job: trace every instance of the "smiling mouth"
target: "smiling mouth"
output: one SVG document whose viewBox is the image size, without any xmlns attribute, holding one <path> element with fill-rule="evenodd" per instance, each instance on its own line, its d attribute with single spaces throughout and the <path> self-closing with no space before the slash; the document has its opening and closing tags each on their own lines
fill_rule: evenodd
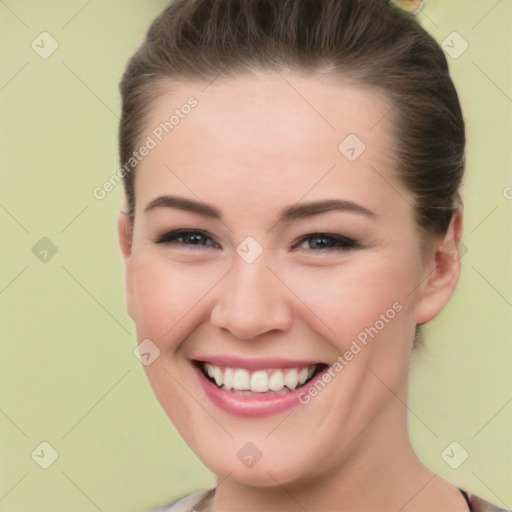
<svg viewBox="0 0 512 512">
<path fill-rule="evenodd" d="M 308 366 L 291 368 L 271 368 L 252 370 L 241 368 L 222 367 L 203 361 L 194 361 L 206 379 L 222 390 L 241 396 L 282 395 L 292 392 L 304 386 L 318 374 L 326 369 L 328 365 L 320 363 Z"/>
</svg>

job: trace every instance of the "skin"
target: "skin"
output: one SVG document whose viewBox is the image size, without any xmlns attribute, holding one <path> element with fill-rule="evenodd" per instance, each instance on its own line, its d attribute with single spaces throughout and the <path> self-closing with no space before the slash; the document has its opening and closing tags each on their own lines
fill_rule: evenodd
<svg viewBox="0 0 512 512">
<path fill-rule="evenodd" d="M 406 410 L 409 366 L 415 326 L 432 320 L 450 299 L 459 278 L 458 244 L 462 233 L 462 214 L 457 211 L 445 237 L 424 241 L 414 218 L 411 195 L 394 176 L 393 129 L 389 103 L 375 91 L 318 76 L 259 73 L 209 84 L 168 84 L 168 90 L 152 103 L 141 140 L 193 95 L 199 103 L 140 163 L 136 175 L 136 205 L 133 223 L 122 213 L 119 220 L 119 237 L 126 268 L 127 308 L 136 325 L 139 342 L 148 337 L 162 350 L 160 356 L 145 369 L 153 390 L 170 419 L 198 457 L 217 475 L 217 491 L 211 510 L 219 510 L 341 510 L 467 511 L 461 493 L 420 463 L 409 442 Z M 311 402 L 266 418 L 238 418 L 219 409 L 209 401 L 198 384 L 190 361 L 201 355 L 234 355 L 244 358 L 276 358 L 313 360 L 330 364 L 347 351 L 357 334 L 373 324 L 396 302 L 403 308 Z M 348 199 L 375 213 L 372 217 L 349 211 L 333 211 L 287 223 L 278 222 L 279 212 L 287 206 L 325 199 Z M 169 193 L 211 204 L 222 213 L 222 221 L 172 208 L 143 209 L 156 198 Z M 206 245 L 162 244 L 154 242 L 168 231 L 184 228 L 209 231 L 213 240 Z M 316 233 L 330 233 L 357 240 L 357 248 L 320 250 L 302 237 Z M 338 149 L 338 144 L 351 132 L 365 142 L 366 150 L 352 163 Z M 236 247 L 250 235 L 264 248 L 260 257 L 250 265 L 236 253 Z M 237 458 L 238 451 L 249 441 L 263 454 L 258 463 L 249 469 Z"/>
</svg>

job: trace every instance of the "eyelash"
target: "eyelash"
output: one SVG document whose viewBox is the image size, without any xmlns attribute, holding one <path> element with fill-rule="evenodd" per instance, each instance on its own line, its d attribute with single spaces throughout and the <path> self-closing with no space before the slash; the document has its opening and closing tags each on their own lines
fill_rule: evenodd
<svg viewBox="0 0 512 512">
<path fill-rule="evenodd" d="M 338 235 L 318 232 L 320 233 L 314 233 L 301 237 L 294 247 L 301 245 L 305 242 L 314 238 L 328 240 L 332 243 L 337 244 L 329 247 L 308 248 L 315 252 L 320 252 L 343 251 L 356 249 L 361 247 L 357 241 Z M 212 236 L 207 232 L 199 230 L 177 230 L 165 234 L 156 240 L 156 244 L 180 245 L 194 247 L 212 247 L 203 243 L 196 244 L 184 243 L 184 238 L 189 235 L 201 236 L 203 241 L 209 240 L 213 242 L 215 248 L 220 247 L 217 243 L 213 241 Z"/>
</svg>

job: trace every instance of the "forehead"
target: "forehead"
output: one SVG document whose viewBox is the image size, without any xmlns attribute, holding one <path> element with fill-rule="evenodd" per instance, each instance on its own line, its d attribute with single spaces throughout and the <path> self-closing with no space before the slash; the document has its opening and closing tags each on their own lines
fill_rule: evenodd
<svg viewBox="0 0 512 512">
<path fill-rule="evenodd" d="M 169 88 L 153 102 L 146 119 L 143 138 L 151 137 L 156 145 L 139 164 L 136 181 L 137 199 L 142 203 L 149 201 L 163 186 L 170 189 L 166 192 L 203 195 L 224 200 L 223 193 L 236 191 L 245 197 L 253 197 L 257 191 L 267 191 L 267 198 L 278 201 L 284 190 L 289 200 L 296 201 L 306 194 L 312 199 L 334 189 L 359 194 L 360 199 L 383 184 L 383 178 L 394 180 L 392 110 L 390 103 L 375 90 L 336 80 L 301 76 L 290 73 L 263 73 L 227 80 L 217 80 L 212 83 L 169 83 Z"/>
</svg>

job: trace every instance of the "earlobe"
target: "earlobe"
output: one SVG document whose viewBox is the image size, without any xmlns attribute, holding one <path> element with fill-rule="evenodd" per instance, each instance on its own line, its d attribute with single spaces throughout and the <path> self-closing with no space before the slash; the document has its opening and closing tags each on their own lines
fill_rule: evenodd
<svg viewBox="0 0 512 512">
<path fill-rule="evenodd" d="M 453 215 L 446 235 L 434 244 L 430 251 L 430 256 L 424 272 L 424 279 L 418 290 L 416 309 L 416 321 L 417 325 L 425 324 L 437 316 L 448 302 L 452 296 L 456 288 L 460 275 L 461 242 L 463 229 L 463 219 L 462 210 L 457 210 Z"/>
</svg>

